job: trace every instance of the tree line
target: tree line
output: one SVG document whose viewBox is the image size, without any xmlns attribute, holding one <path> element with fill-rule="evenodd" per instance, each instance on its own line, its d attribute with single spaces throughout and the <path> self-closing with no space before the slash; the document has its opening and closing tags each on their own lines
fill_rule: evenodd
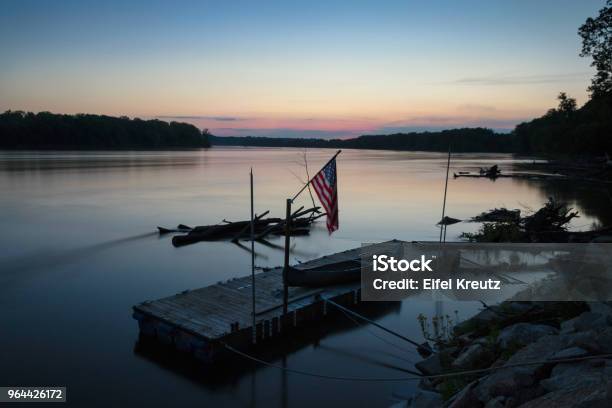
<svg viewBox="0 0 612 408">
<path fill-rule="evenodd" d="M 201 131 L 191 124 L 156 120 L 131 119 L 127 117 L 114 117 L 102 115 L 84 114 L 69 115 L 46 112 L 37 113 L 18 111 L 6 111 L 0 115 L 0 149 L 116 149 L 139 148 L 189 148 L 210 146 L 208 130 Z"/>
<path fill-rule="evenodd" d="M 350 139 L 334 139 L 330 140 L 322 139 L 250 137 L 223 137 L 211 136 L 212 145 L 233 145 L 271 147 L 293 147 L 374 149 L 417 151 L 446 151 L 450 146 L 454 152 L 512 152 L 516 150 L 514 139 L 510 134 L 497 134 L 493 130 L 484 128 L 462 128 L 431 132 L 422 132 L 400 133 L 388 135 L 365 135 Z"/>
</svg>

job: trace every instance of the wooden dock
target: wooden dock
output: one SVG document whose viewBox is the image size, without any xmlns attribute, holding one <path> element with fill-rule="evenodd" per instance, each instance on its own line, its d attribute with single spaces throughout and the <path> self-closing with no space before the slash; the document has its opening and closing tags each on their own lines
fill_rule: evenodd
<svg viewBox="0 0 612 408">
<path fill-rule="evenodd" d="M 183 352 L 191 353 L 200 360 L 211 362 L 227 352 L 224 343 L 239 349 L 251 348 L 253 342 L 251 283 L 251 276 L 244 276 L 202 288 L 183 292 L 169 297 L 153 301 L 147 301 L 133 307 L 133 317 L 138 321 L 141 335 L 157 338 L 160 342 L 170 345 Z M 256 342 L 259 344 L 286 332 L 297 326 L 324 318 L 327 314 L 327 305 L 324 298 L 346 306 L 358 304 L 360 295 L 360 282 L 316 289 L 295 287 L 289 288 L 288 314 L 283 315 L 283 296 L 282 267 L 255 274 L 256 304 Z M 295 269 L 310 268 L 360 258 L 362 248 L 356 248 L 295 265 Z"/>
</svg>

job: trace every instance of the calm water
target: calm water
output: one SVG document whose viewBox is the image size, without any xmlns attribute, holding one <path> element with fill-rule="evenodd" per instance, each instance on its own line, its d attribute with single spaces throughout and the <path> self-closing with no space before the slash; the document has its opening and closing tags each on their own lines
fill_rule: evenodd
<svg viewBox="0 0 612 408">
<path fill-rule="evenodd" d="M 152 406 L 325 406 L 336 403 L 388 407 L 394 391 L 410 392 L 414 384 L 340 382 L 293 375 L 247 363 L 230 366 L 221 376 L 175 356 L 138 345 L 137 323 L 131 317 L 131 305 L 249 273 L 249 253 L 230 243 L 202 243 L 178 249 L 172 247 L 169 237 L 157 237 L 155 226 L 200 225 L 248 218 L 248 171 L 253 166 L 256 185 L 256 213 L 270 210 L 272 216 L 283 216 L 285 199 L 299 189 L 304 173 L 301 149 L 216 148 L 211 150 L 158 152 L 0 152 L 0 220 L 4 230 L 0 242 L 0 385 L 66 385 L 69 403 L 106 406 L 129 402 Z M 344 151 L 338 159 L 340 230 L 329 238 L 322 221 L 307 238 L 296 238 L 291 260 L 306 260 L 368 242 L 392 239 L 437 239 L 446 160 L 445 154 L 368 151 Z M 387 337 L 396 347 L 380 340 L 381 333 L 344 321 L 291 343 L 286 353 L 279 349 L 268 357 L 277 364 L 284 353 L 287 367 L 330 375 L 373 377 L 402 377 L 417 358 L 411 348 Z M 511 180 L 450 179 L 446 214 L 458 218 L 467 218 L 492 207 L 537 208 L 551 195 L 568 201 L 582 212 L 572 228 L 588 228 L 594 222 L 609 223 L 609 193 L 592 187 Z M 416 339 L 421 337 L 416 318 L 420 312 L 432 317 L 435 307 L 431 302 L 409 300 L 377 316 L 379 322 Z M 509 170 L 516 161 L 506 155 L 458 155 L 453 158 L 451 171 L 468 170 L 496 163 Z M 274 266 L 282 264 L 282 251 L 257 245 L 259 266 Z M 444 312 L 466 318 L 477 310 L 478 304 L 467 302 L 444 302 Z M 308 150 L 310 170 L 318 168 L 334 151 Z M 463 231 L 473 231 L 478 225 L 463 223 L 449 227 L 449 240 Z M 299 205 L 309 205 L 308 194 L 303 194 Z"/>
</svg>

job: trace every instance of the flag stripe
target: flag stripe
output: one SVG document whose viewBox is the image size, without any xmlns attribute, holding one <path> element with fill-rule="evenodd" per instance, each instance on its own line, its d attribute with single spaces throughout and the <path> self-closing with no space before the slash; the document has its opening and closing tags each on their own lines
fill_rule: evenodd
<svg viewBox="0 0 612 408">
<path fill-rule="evenodd" d="M 339 228 L 338 218 L 337 180 L 336 165 L 335 158 L 319 172 L 315 176 L 312 180 L 312 184 L 322 206 L 325 210 L 327 214 L 327 227 L 330 234 Z"/>
</svg>

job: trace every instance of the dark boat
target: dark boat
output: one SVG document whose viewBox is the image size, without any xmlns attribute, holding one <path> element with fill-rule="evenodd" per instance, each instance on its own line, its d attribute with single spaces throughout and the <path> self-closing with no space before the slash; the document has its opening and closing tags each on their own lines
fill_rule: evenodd
<svg viewBox="0 0 612 408">
<path fill-rule="evenodd" d="M 361 259 L 353 259 L 309 268 L 290 267 L 287 274 L 287 282 L 289 286 L 308 287 L 322 287 L 359 281 L 361 277 Z"/>
</svg>

